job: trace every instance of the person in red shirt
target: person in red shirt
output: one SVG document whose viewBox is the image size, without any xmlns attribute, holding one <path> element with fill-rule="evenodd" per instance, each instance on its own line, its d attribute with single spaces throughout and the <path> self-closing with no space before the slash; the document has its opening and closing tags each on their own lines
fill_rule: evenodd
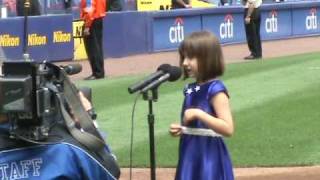
<svg viewBox="0 0 320 180">
<path fill-rule="evenodd" d="M 84 22 L 84 28 L 83 32 L 85 49 L 91 66 L 92 72 L 90 76 L 85 78 L 85 80 L 89 80 L 100 79 L 105 77 L 104 65 L 103 46 L 103 19 L 106 14 L 106 0 L 81 0 L 80 7 L 80 17 Z"/>
</svg>

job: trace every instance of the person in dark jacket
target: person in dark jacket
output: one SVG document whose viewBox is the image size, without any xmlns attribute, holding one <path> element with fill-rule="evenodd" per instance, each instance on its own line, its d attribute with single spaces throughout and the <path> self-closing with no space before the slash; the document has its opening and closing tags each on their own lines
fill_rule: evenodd
<svg viewBox="0 0 320 180">
<path fill-rule="evenodd" d="M 109 151 L 109 149 L 106 145 L 104 156 L 89 149 L 73 137 L 62 120 L 57 120 L 52 126 L 48 138 L 40 142 L 23 140 L 20 138 L 10 138 L 10 125 L 6 115 L 0 113 L 0 179 L 23 179 L 36 180 L 40 179 L 51 180 L 57 179 L 90 180 L 115 180 L 119 178 L 120 172 L 113 155 Z M 91 105 L 87 100 L 80 96 L 85 109 L 85 110 L 92 109 Z"/>
<path fill-rule="evenodd" d="M 262 58 L 262 50 L 260 32 L 261 18 L 260 7 L 262 3 L 262 0 L 243 0 L 243 3 L 245 7 L 244 17 L 245 29 L 248 47 L 249 47 L 250 54 L 243 59 L 249 60 L 253 60 Z"/>
</svg>

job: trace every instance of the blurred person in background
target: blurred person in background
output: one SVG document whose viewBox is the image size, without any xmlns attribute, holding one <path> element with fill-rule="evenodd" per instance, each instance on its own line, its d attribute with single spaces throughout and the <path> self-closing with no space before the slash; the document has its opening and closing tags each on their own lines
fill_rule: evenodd
<svg viewBox="0 0 320 180">
<path fill-rule="evenodd" d="M 28 16 L 36 16 L 41 15 L 40 7 L 41 7 L 38 0 L 29 0 L 30 4 L 30 6 L 27 13 Z M 25 2 L 28 0 L 17 0 L 16 3 L 16 8 L 17 16 L 24 16 L 25 14 Z"/>
<path fill-rule="evenodd" d="M 192 8 L 191 4 L 191 0 L 172 0 L 172 9 L 187 8 Z"/>
<path fill-rule="evenodd" d="M 67 13 L 71 13 L 72 11 L 72 0 L 64 0 L 64 8 L 66 12 Z"/>
<path fill-rule="evenodd" d="M 260 30 L 261 18 L 260 7 L 262 3 L 262 0 L 243 0 L 243 5 L 245 6 L 244 17 L 245 28 L 247 43 L 250 51 L 250 55 L 247 56 L 243 59 L 250 60 L 258 59 L 262 58 L 262 50 L 261 41 Z"/>
<path fill-rule="evenodd" d="M 219 5 L 222 6 L 227 6 L 232 4 L 232 0 L 220 0 L 220 1 Z"/>
<path fill-rule="evenodd" d="M 104 64 L 103 41 L 102 42 L 103 36 L 103 19 L 106 14 L 106 0 L 81 0 L 80 7 L 80 17 L 84 22 L 84 28 L 83 32 L 85 49 L 89 60 L 92 72 L 91 76 L 86 77 L 85 80 L 90 80 L 101 79 L 105 77 Z"/>
<path fill-rule="evenodd" d="M 107 1 L 107 5 L 108 5 L 107 11 L 122 11 L 122 5 L 120 1 L 121 0 L 105 0 Z"/>
<path fill-rule="evenodd" d="M 16 0 L 4 0 L 2 1 L 4 6 L 6 7 L 9 12 L 15 12 L 16 10 Z"/>
</svg>

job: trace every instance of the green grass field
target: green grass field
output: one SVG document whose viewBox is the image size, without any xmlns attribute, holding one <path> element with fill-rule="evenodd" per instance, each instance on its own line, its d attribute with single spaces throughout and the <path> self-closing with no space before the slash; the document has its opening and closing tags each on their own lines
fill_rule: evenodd
<svg viewBox="0 0 320 180">
<path fill-rule="evenodd" d="M 225 83 L 230 93 L 232 109 L 236 126 L 236 131 L 233 137 L 226 140 L 235 167 L 260 166 L 290 166 L 320 164 L 320 53 L 312 53 L 271 59 L 259 61 L 251 61 L 247 63 L 228 64 L 226 74 L 221 78 Z M 107 133 L 107 141 L 118 158 L 119 162 L 122 167 L 128 166 L 129 160 L 130 135 L 132 106 L 136 95 L 130 95 L 127 91 L 128 86 L 138 81 L 147 75 L 121 77 L 89 82 L 77 81 L 77 85 L 92 87 L 94 95 L 93 99 L 95 107 L 98 113 L 98 121 L 101 129 Z M 192 80 L 180 80 L 173 83 L 164 83 L 159 89 L 159 100 L 154 105 L 155 123 L 156 159 L 158 167 L 176 167 L 178 152 L 178 138 L 173 138 L 167 133 L 170 123 L 179 121 L 181 105 L 183 99 L 182 90 L 185 84 Z M 148 111 L 148 103 L 140 98 L 137 104 L 134 121 L 134 148 L 133 165 L 139 167 L 149 166 L 149 146 L 147 117 Z"/>
</svg>

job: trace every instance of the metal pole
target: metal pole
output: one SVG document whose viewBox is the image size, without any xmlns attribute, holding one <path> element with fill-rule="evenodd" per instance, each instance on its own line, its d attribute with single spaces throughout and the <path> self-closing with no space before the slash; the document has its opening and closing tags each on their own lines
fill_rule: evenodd
<svg viewBox="0 0 320 180">
<path fill-rule="evenodd" d="M 158 98 L 158 92 L 157 87 L 153 87 L 155 88 L 151 89 L 151 94 L 150 93 L 149 94 L 150 90 L 146 92 L 143 92 L 143 99 L 148 101 L 149 112 L 148 117 L 149 133 L 149 137 L 150 155 L 150 166 L 151 180 L 156 180 L 156 165 L 155 150 L 154 125 L 155 117 L 154 119 L 153 108 L 153 101 L 156 102 Z"/>
<path fill-rule="evenodd" d="M 155 180 L 156 178 L 156 171 L 155 154 L 154 131 L 154 118 L 153 111 L 152 100 L 149 100 L 149 113 L 148 117 L 149 127 L 149 132 L 150 150 L 150 158 L 151 176 L 151 180 Z"/>
<path fill-rule="evenodd" d="M 24 5 L 24 31 L 23 36 L 24 40 L 23 49 L 23 59 L 26 61 L 30 61 L 30 59 L 28 51 L 28 18 L 30 7 L 30 0 L 25 0 Z"/>
</svg>

